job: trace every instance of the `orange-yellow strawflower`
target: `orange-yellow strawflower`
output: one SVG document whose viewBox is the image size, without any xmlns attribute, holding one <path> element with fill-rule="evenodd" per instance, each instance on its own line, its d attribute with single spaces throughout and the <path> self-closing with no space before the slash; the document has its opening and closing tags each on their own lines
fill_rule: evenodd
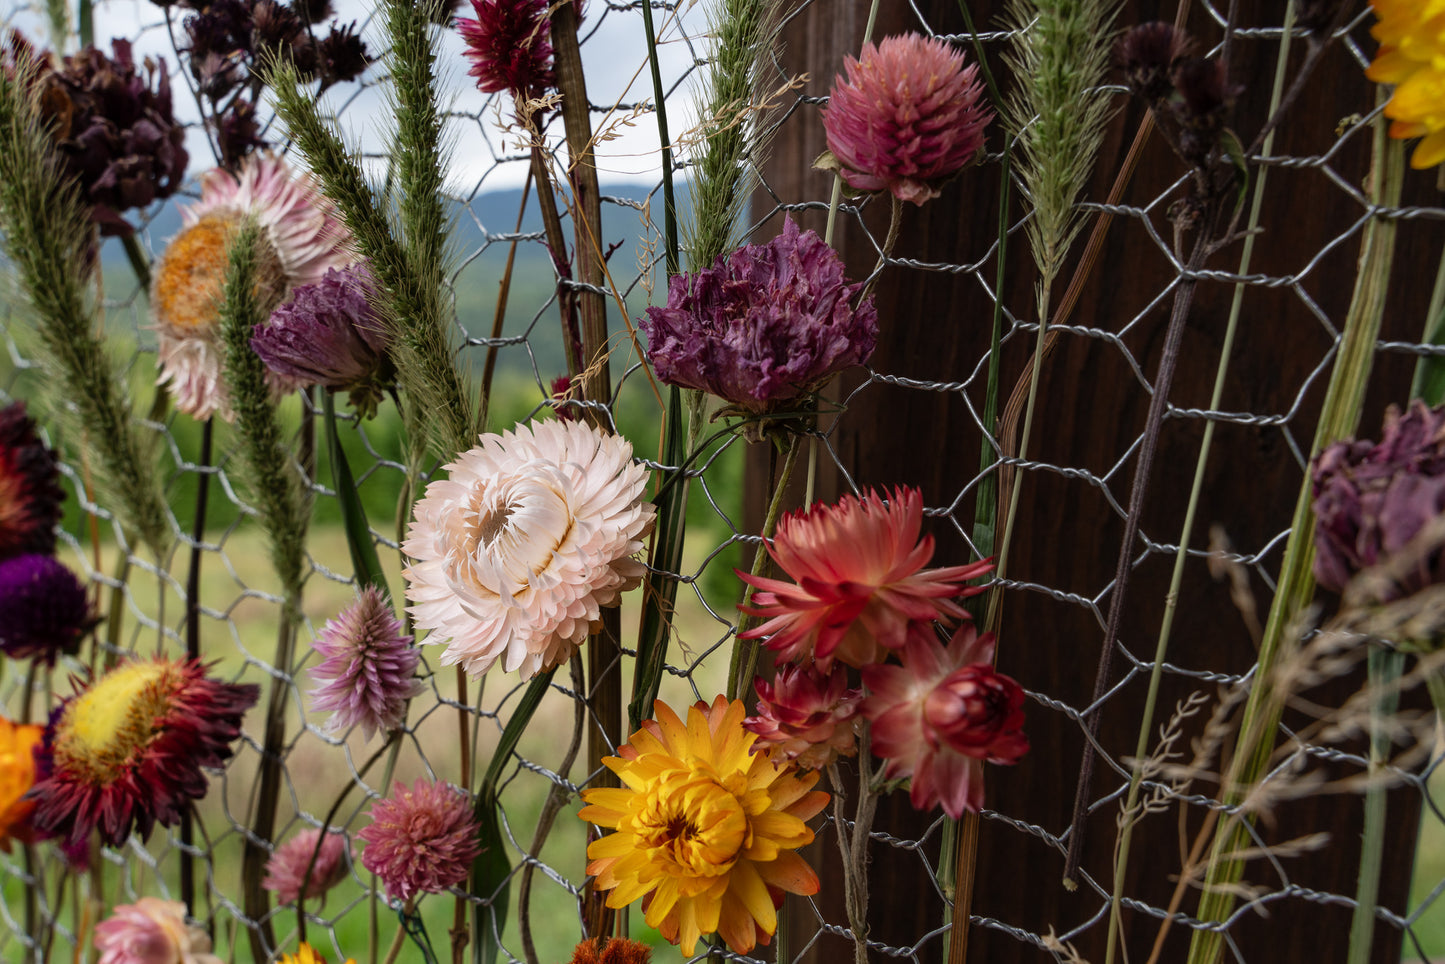
<svg viewBox="0 0 1445 964">
<path fill-rule="evenodd" d="M 10 853 L 12 840 L 18 839 L 24 841 L 30 838 L 30 817 L 35 805 L 35 800 L 25 799 L 25 795 L 33 785 L 36 771 L 33 750 L 43 737 L 44 727 L 36 724 L 17 724 L 0 716 L 0 850 Z"/>
<path fill-rule="evenodd" d="M 1366 74 L 1374 82 L 1396 85 L 1384 112 L 1392 121 L 1390 136 L 1398 139 L 1423 138 L 1411 154 L 1411 167 L 1418 169 L 1433 167 L 1445 160 L 1445 0 L 1371 0 L 1378 21 L 1371 32 L 1381 45 Z"/>
<path fill-rule="evenodd" d="M 661 700 L 655 704 L 655 719 L 645 722 L 615 756 L 602 761 L 620 777 L 623 787 L 584 790 L 581 818 L 616 831 L 590 844 L 588 873 L 596 876 L 595 888 L 609 891 L 607 906 L 619 909 L 642 897 L 646 922 L 691 956 L 701 935 L 717 932 L 735 952 L 745 954 L 774 934 L 783 892 L 809 896 L 819 891 L 819 877 L 795 850 L 813 841 L 814 833 L 803 823 L 826 807 L 828 794 L 811 790 L 819 774 L 779 766 L 770 751 L 752 752 L 757 737 L 743 727 L 744 703 L 718 696 L 710 706 L 700 702 L 688 710 L 686 724 Z"/>
<path fill-rule="evenodd" d="M 303 941 L 299 945 L 297 954 L 283 953 L 276 964 L 327 964 L 326 959 L 309 944 Z M 348 959 L 346 964 L 355 964 L 354 960 Z"/>
</svg>

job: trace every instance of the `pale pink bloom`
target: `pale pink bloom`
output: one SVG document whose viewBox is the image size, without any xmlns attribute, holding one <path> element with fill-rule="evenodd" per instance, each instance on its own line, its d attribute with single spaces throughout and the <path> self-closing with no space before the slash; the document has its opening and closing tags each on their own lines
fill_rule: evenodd
<svg viewBox="0 0 1445 964">
<path fill-rule="evenodd" d="M 375 587 L 363 588 L 354 603 L 323 626 L 314 647 L 322 659 L 310 672 L 317 685 L 311 692 L 313 712 L 333 712 L 327 728 L 332 733 L 359 725 L 368 741 L 377 731 L 388 732 L 403 725 L 409 700 L 424 691 L 421 683 L 413 677 L 421 655 L 393 613 L 390 601 Z"/>
<path fill-rule="evenodd" d="M 380 877 L 390 897 L 406 901 L 420 894 L 439 893 L 466 880 L 472 862 L 481 852 L 478 827 L 467 794 L 448 784 L 428 782 L 420 778 L 410 790 L 399 782 L 394 785 L 391 798 L 378 801 L 371 809 L 372 824 L 358 832 L 358 837 L 367 843 L 361 858 L 364 868 Z"/>
<path fill-rule="evenodd" d="M 97 964 L 222 964 L 221 959 L 211 953 L 211 941 L 201 928 L 187 925 L 185 918 L 185 905 L 178 901 L 166 901 L 153 897 L 142 897 L 134 904 L 116 906 L 111 917 L 96 925 L 93 942 L 101 954 Z"/>
<path fill-rule="evenodd" d="M 500 660 L 506 672 L 518 671 L 524 680 L 568 660 L 600 620 L 600 608 L 616 604 L 620 593 L 637 585 L 646 569 L 637 558 L 654 520 L 654 506 L 642 502 L 648 469 L 633 462 L 631 444 L 581 422 L 546 421 L 519 425 L 511 433 L 481 435 L 481 443 L 446 466 L 450 477 L 430 484 L 414 511 L 414 520 L 402 550 L 415 562 L 404 571 L 415 626 L 430 630 L 425 644 L 447 644 L 440 662 L 461 665 L 475 677 Z"/>
<path fill-rule="evenodd" d="M 971 621 L 961 626 L 945 648 L 930 623 L 915 624 L 900 655 L 903 663 L 867 666 L 861 671 L 867 692 L 861 710 L 871 724 L 871 750 L 886 761 L 885 776 L 889 779 L 911 778 L 910 803 L 921 811 L 940 804 L 948 815 L 957 819 L 965 811 L 977 812 L 983 805 L 983 761 L 1013 765 L 1028 749 L 1028 741 L 1022 730 L 1024 693 L 1016 682 L 992 669 L 995 640 L 991 633 L 978 636 Z"/>
<path fill-rule="evenodd" d="M 329 268 L 342 268 L 356 259 L 349 251 L 351 236 L 332 204 L 307 176 L 294 174 L 284 159 L 267 154 L 253 154 L 246 159 L 238 177 L 218 168 L 201 175 L 201 200 L 182 211 L 184 227 L 170 242 L 154 268 L 150 299 L 152 322 L 159 339 L 160 384 L 168 385 L 178 409 L 202 420 L 214 413 L 230 418 L 229 400 L 222 380 L 222 351 L 219 341 L 219 313 L 222 287 L 228 266 L 228 244 L 247 217 L 253 219 L 262 232 L 258 263 L 258 293 L 268 314 L 296 285 L 318 283 Z M 277 390 L 295 387 L 277 379 Z"/>
<path fill-rule="evenodd" d="M 943 41 L 911 33 L 864 45 L 859 59 L 845 57 L 845 77 L 837 77 L 822 115 L 829 149 L 841 164 L 841 175 L 850 186 L 863 191 L 889 191 L 898 199 L 919 204 L 940 194 L 939 184 L 966 165 L 983 145 L 984 129 L 993 116 L 982 100 L 983 89 L 974 66 L 964 67 L 964 55 Z"/>
<path fill-rule="evenodd" d="M 880 661 L 903 644 L 912 621 L 967 617 L 965 610 L 952 599 L 975 595 L 984 589 L 960 584 L 991 571 L 991 561 L 937 569 L 925 569 L 935 550 L 932 536 L 920 536 L 923 506 L 919 490 L 900 486 L 889 502 L 872 490 L 861 498 L 845 494 L 835 507 L 818 503 L 806 510 L 785 515 L 768 550 L 776 563 L 796 584 L 738 572 L 739 577 L 757 588 L 747 614 L 768 618 L 766 622 L 740 636 L 747 639 L 766 638 L 765 645 L 789 663 L 816 659 L 819 673 L 830 673 L 834 658 L 857 668 Z"/>
<path fill-rule="evenodd" d="M 773 684 L 759 677 L 754 683 L 759 699 L 756 716 L 745 718 L 744 727 L 759 735 L 754 750 L 775 746 L 779 754 L 805 769 L 822 769 L 841 756 L 852 756 L 857 752 L 855 732 L 862 688 L 847 688 L 847 670 L 836 665 L 830 675 L 820 674 L 813 665 L 779 665 Z"/>
<path fill-rule="evenodd" d="M 334 832 L 327 833 L 318 852 L 317 843 L 321 836 L 320 828 L 309 828 L 299 832 L 284 844 L 276 848 L 267 863 L 263 887 L 276 893 L 278 904 L 294 903 L 302 894 L 308 899 L 319 898 L 346 877 L 348 867 L 346 859 L 349 849 L 345 836 Z"/>
</svg>

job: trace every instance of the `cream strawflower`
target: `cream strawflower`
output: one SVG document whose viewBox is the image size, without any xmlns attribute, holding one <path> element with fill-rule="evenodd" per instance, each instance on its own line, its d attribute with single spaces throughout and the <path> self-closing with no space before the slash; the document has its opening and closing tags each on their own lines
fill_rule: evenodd
<svg viewBox="0 0 1445 964">
<path fill-rule="evenodd" d="M 263 241 L 258 259 L 258 293 L 268 310 L 281 302 L 295 285 L 318 283 L 329 268 L 342 268 L 356 259 L 348 250 L 352 238 L 331 203 L 306 176 L 293 173 L 284 159 L 266 154 L 249 156 L 237 177 L 217 167 L 201 176 L 202 193 L 199 202 L 182 212 L 184 227 L 170 242 L 155 267 L 151 290 L 151 315 L 159 340 L 160 384 L 168 384 L 178 409 L 202 420 L 217 412 L 229 420 L 229 402 L 221 379 L 222 351 L 218 339 L 221 292 L 228 266 L 228 243 L 249 216 L 259 225 Z"/>
<path fill-rule="evenodd" d="M 431 630 L 424 643 L 448 645 L 440 662 L 460 665 L 477 677 L 501 658 L 504 671 L 517 671 L 525 679 L 565 661 L 585 640 L 602 607 L 614 604 L 620 593 L 637 585 L 646 569 L 634 556 L 642 550 L 656 510 L 641 501 L 647 477 L 646 467 L 633 463 L 631 443 L 579 422 L 549 421 L 517 425 L 511 433 L 481 435 L 481 443 L 446 466 L 451 477 L 431 483 L 416 508 L 404 551 L 414 562 L 404 573 L 416 627 Z"/>
</svg>

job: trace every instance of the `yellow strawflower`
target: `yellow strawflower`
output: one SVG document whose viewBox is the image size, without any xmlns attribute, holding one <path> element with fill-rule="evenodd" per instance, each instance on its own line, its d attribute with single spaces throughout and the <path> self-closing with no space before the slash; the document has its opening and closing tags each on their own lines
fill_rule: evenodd
<svg viewBox="0 0 1445 964">
<path fill-rule="evenodd" d="M 606 905 L 617 909 L 643 897 L 646 921 L 691 956 L 700 937 L 717 931 L 735 952 L 745 954 L 774 934 L 783 891 L 807 896 L 819 891 L 819 877 L 794 850 L 811 842 L 815 834 L 803 822 L 823 810 L 829 795 L 811 789 L 820 775 L 777 766 L 770 751 L 751 752 L 757 736 L 742 727 L 745 711 L 742 703 L 718 696 L 710 707 L 701 702 L 689 709 L 686 724 L 662 701 L 655 703 L 656 719 L 647 722 L 605 764 L 619 776 L 624 787 L 586 789 L 581 819 L 616 831 L 590 844 L 588 873 L 596 876 L 595 888 L 610 891 Z"/>
<path fill-rule="evenodd" d="M 304 941 L 300 943 L 296 954 L 283 953 L 277 964 L 327 964 L 326 959 L 310 945 Z M 354 960 L 348 959 L 347 964 L 355 964 Z"/>
<path fill-rule="evenodd" d="M 1367 76 L 1375 82 L 1395 85 L 1394 93 L 1385 108 L 1385 115 L 1391 119 L 1390 136 L 1398 139 L 1423 138 L 1411 155 L 1411 167 L 1418 169 L 1433 167 L 1445 160 L 1445 0 L 1371 0 L 1378 21 L 1371 33 L 1381 44 L 1375 59 L 1367 70 Z"/>
</svg>

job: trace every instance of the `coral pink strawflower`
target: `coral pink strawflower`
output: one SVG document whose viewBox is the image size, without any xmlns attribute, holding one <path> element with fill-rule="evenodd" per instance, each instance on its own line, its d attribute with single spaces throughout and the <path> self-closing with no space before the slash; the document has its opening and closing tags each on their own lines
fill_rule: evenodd
<svg viewBox="0 0 1445 964">
<path fill-rule="evenodd" d="M 955 820 L 966 810 L 976 812 L 983 806 L 982 762 L 1013 764 L 1028 750 L 1028 741 L 1022 730 L 1024 693 L 1014 680 L 995 671 L 991 665 L 995 644 L 993 634 L 978 636 L 972 622 L 962 625 L 945 648 L 929 623 L 914 624 L 901 654 L 902 665 L 884 664 L 865 667 L 862 672 L 867 693 L 861 710 L 871 725 L 872 753 L 888 761 L 884 772 L 888 779 L 911 778 L 910 801 L 920 811 L 938 804 Z"/>
<path fill-rule="evenodd" d="M 317 844 L 321 836 L 320 828 L 309 828 L 298 833 L 274 851 L 267 864 L 263 887 L 276 893 L 278 904 L 294 903 L 303 893 L 308 900 L 320 897 L 345 878 L 348 869 L 345 857 L 350 852 L 345 837 L 339 833 L 327 833 L 318 852 Z"/>
<path fill-rule="evenodd" d="M 116 906 L 111 917 L 95 926 L 94 944 L 101 953 L 98 964 L 222 964 L 221 959 L 210 952 L 213 946 L 204 931 L 185 922 L 185 905 L 178 901 L 164 901 L 154 897 L 142 897 L 134 904 Z"/>
<path fill-rule="evenodd" d="M 378 801 L 371 809 L 372 824 L 356 835 L 368 844 L 361 856 L 363 866 L 380 877 L 390 897 L 407 902 L 419 894 L 438 893 L 465 880 L 473 860 L 480 852 L 479 830 L 466 794 L 448 784 L 418 780 L 412 789 L 396 782 L 391 798 Z"/>
<path fill-rule="evenodd" d="M 756 588 L 748 614 L 767 618 L 767 622 L 741 635 L 745 639 L 767 638 L 765 644 L 788 663 L 816 659 L 819 673 L 830 673 L 834 658 L 858 668 L 884 659 L 887 650 L 902 647 L 911 621 L 966 617 L 965 611 L 952 599 L 978 594 L 983 588 L 961 585 L 993 569 L 988 559 L 965 566 L 924 569 L 935 549 L 932 536 L 920 536 L 923 506 L 920 491 L 900 486 L 889 503 L 872 490 L 861 498 L 846 494 L 835 507 L 821 504 L 784 516 L 768 549 L 774 560 L 797 584 L 738 572 L 739 577 Z"/>
<path fill-rule="evenodd" d="M 774 682 L 770 683 L 760 677 L 754 680 L 758 698 L 757 715 L 744 720 L 744 727 L 759 735 L 755 750 L 773 746 L 776 754 L 806 769 L 822 769 L 840 757 L 856 754 L 855 719 L 863 693 L 861 688 L 848 689 L 846 668 L 837 664 L 830 675 L 820 674 L 813 665 L 784 664 L 778 667 Z"/>
<path fill-rule="evenodd" d="M 845 58 L 845 78 L 837 77 L 822 115 L 828 147 L 841 164 L 841 175 L 850 186 L 863 191 L 888 191 L 898 199 L 919 204 L 940 194 L 939 184 L 966 165 L 983 145 L 984 131 L 993 114 L 982 101 L 982 89 L 975 66 L 964 67 L 964 56 L 943 41 L 911 33 L 864 45 L 859 59 Z"/>
</svg>

